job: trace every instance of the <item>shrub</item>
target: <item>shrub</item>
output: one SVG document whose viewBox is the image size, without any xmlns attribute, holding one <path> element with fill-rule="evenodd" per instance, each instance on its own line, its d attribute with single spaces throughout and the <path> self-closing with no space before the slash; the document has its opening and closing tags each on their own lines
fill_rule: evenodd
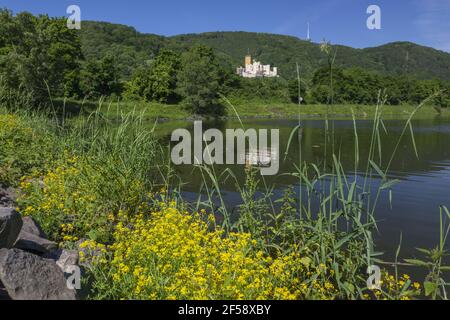
<svg viewBox="0 0 450 320">
<path fill-rule="evenodd" d="M 64 162 L 54 169 L 50 170 L 43 177 L 24 177 L 20 185 L 21 193 L 19 200 L 19 206 L 23 215 L 35 218 L 42 226 L 44 230 L 52 239 L 60 241 L 76 241 L 81 237 L 88 236 L 94 240 L 108 241 L 108 234 L 112 231 L 112 226 L 108 214 L 111 203 L 102 198 L 99 191 L 105 182 L 104 178 L 87 163 L 74 157 Z M 65 224 L 71 224 L 70 230 L 61 230 Z M 96 184 L 99 188 L 93 188 L 92 184 Z"/>
<path fill-rule="evenodd" d="M 53 143 L 54 136 L 49 130 L 44 134 L 40 121 L 44 121 L 44 118 L 37 117 L 33 123 L 26 118 L 13 114 L 0 114 L 0 182 L 7 185 L 16 186 L 23 175 L 34 173 L 38 175 L 44 172 L 46 168 L 50 167 L 54 160 L 54 155 L 58 153 L 53 151 L 59 147 Z"/>
</svg>

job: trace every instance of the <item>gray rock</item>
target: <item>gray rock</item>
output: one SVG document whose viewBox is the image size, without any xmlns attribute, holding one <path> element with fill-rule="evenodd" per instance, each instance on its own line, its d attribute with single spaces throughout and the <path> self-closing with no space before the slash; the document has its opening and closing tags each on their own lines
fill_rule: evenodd
<svg viewBox="0 0 450 320">
<path fill-rule="evenodd" d="M 59 250 L 51 252 L 43 256 L 43 258 L 49 259 L 53 260 L 64 273 L 65 277 L 70 281 L 74 273 L 73 267 L 77 268 L 78 267 L 80 271 L 80 274 L 84 281 L 82 286 L 77 292 L 77 299 L 86 299 L 91 291 L 93 280 L 89 275 L 85 273 L 84 265 L 80 262 L 79 257 L 79 253 L 77 250 L 73 250 L 59 249 Z"/>
<path fill-rule="evenodd" d="M 22 230 L 19 235 L 16 243 L 13 247 L 19 249 L 39 255 L 47 254 L 52 251 L 57 251 L 58 247 L 57 243 L 48 240 L 35 235 L 26 231 Z"/>
<path fill-rule="evenodd" d="M 48 238 L 46 234 L 43 231 L 39 224 L 31 217 L 23 217 L 23 225 L 21 231 L 22 232 L 26 232 L 35 236 L 46 239 Z"/>
<path fill-rule="evenodd" d="M 10 248 L 14 245 L 22 227 L 23 223 L 20 214 L 16 212 L 13 208 L 0 208 L 0 248 Z"/>
<path fill-rule="evenodd" d="M 11 299 L 8 294 L 5 288 L 1 282 L 0 280 L 0 301 L 11 300 Z"/>
<path fill-rule="evenodd" d="M 40 226 L 33 218 L 29 217 L 23 217 L 23 225 L 14 247 L 22 250 L 40 255 L 43 255 L 58 249 L 58 245 L 54 242 L 47 240 L 47 237 Z"/>
<path fill-rule="evenodd" d="M 69 250 L 61 249 L 47 254 L 42 257 L 53 260 L 63 272 L 68 272 L 69 267 L 76 266 L 78 265 L 79 261 L 79 255 L 78 251 L 74 250 Z"/>
<path fill-rule="evenodd" d="M 10 207 L 14 206 L 17 195 L 14 189 L 10 188 L 4 188 L 0 186 L 0 207 Z"/>
<path fill-rule="evenodd" d="M 12 300 L 76 300 L 76 291 L 68 288 L 67 282 L 61 269 L 57 266 L 55 262 L 17 249 L 0 249 L 0 279 Z"/>
</svg>

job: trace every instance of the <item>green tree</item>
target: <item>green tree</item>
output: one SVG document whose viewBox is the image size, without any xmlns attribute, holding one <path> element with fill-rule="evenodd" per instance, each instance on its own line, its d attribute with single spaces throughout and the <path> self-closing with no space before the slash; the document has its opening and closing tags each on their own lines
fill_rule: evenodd
<svg viewBox="0 0 450 320">
<path fill-rule="evenodd" d="M 329 85 L 318 85 L 313 88 L 312 93 L 313 98 L 315 103 L 325 104 L 329 103 L 329 101 L 331 94 L 331 89 Z"/>
<path fill-rule="evenodd" d="M 147 66 L 143 67 L 140 67 L 135 70 L 132 76 L 131 80 L 126 83 L 126 88 L 124 94 L 124 99 L 134 100 L 138 100 L 143 99 L 147 101 L 151 100 L 153 95 L 151 91 L 150 78 L 150 68 Z"/>
<path fill-rule="evenodd" d="M 298 79 L 290 79 L 288 83 L 289 95 L 291 102 L 298 104 L 300 103 L 304 104 L 307 103 L 306 100 L 307 90 L 306 83 L 300 81 L 300 85 Z"/>
<path fill-rule="evenodd" d="M 345 77 L 342 68 L 333 67 L 330 63 L 330 66 L 319 68 L 314 74 L 312 80 L 313 88 L 312 93 L 315 100 L 320 103 L 326 104 L 343 103 L 342 90 L 343 92 L 342 85 L 345 79 Z M 324 94 L 328 94 L 328 96 L 325 100 Z"/>
<path fill-rule="evenodd" d="M 169 50 L 162 50 L 158 55 L 152 64 L 149 81 L 149 84 L 151 88 L 152 99 L 163 103 L 174 102 L 179 98 L 176 92 L 177 78 L 177 74 L 180 68 L 180 56 L 174 52 Z"/>
<path fill-rule="evenodd" d="M 121 95 L 122 87 L 119 79 L 114 57 L 108 55 L 99 60 L 89 61 L 82 71 L 82 83 L 81 83 L 84 95 L 90 97 L 95 97 L 97 98 L 102 96 Z"/>
<path fill-rule="evenodd" d="M 170 103 L 178 101 L 179 97 L 176 91 L 177 77 L 180 67 L 180 55 L 170 50 L 163 49 L 150 64 L 150 66 L 140 67 L 133 73 L 132 78 L 127 84 L 126 97 L 135 99 L 144 98 L 144 100 L 149 101 L 153 100 L 164 103 Z"/>
<path fill-rule="evenodd" d="M 378 99 L 378 94 L 382 87 L 380 78 L 377 74 L 358 68 L 352 68 L 350 69 L 343 70 L 343 76 L 340 80 L 340 82 L 337 86 L 339 90 L 339 99 L 343 102 L 357 104 L 376 104 Z"/>
<path fill-rule="evenodd" d="M 82 58 L 81 44 L 76 30 L 67 29 L 66 20 L 62 18 L 50 18 L 46 15 L 34 16 L 28 13 L 21 13 L 14 16 L 9 10 L 0 10 L 0 75 L 3 79 L 3 83 L 13 89 L 19 90 L 33 94 L 33 105 L 41 105 L 47 103 L 50 97 L 65 96 L 76 94 L 73 74 L 79 69 Z"/>
<path fill-rule="evenodd" d="M 178 91 L 194 114 L 221 114 L 224 110 L 219 101 L 220 81 L 219 67 L 212 49 L 205 46 L 200 45 L 191 49 L 187 52 L 183 53 L 181 61 L 182 68 L 178 75 Z"/>
</svg>

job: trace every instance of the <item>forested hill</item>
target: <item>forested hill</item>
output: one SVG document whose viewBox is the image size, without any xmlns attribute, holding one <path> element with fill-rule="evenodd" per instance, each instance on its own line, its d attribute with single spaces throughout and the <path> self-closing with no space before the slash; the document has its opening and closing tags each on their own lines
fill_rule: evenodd
<svg viewBox="0 0 450 320">
<path fill-rule="evenodd" d="M 118 63 L 121 74 L 128 78 L 133 72 L 137 66 L 141 65 L 147 60 L 151 60 L 155 54 L 166 45 L 167 39 L 161 36 L 149 34 L 144 34 L 137 32 L 134 28 L 123 25 L 100 22 L 83 22 L 81 30 L 81 40 L 83 53 L 87 61 L 101 58 L 108 54 L 112 54 Z"/>
<path fill-rule="evenodd" d="M 286 78 L 293 78 L 296 73 L 296 61 L 300 64 L 302 72 L 305 76 L 310 76 L 318 67 L 326 64 L 328 58 L 320 49 L 320 44 L 302 40 L 290 36 L 260 33 L 238 32 L 211 32 L 199 34 L 189 34 L 170 37 L 139 33 L 134 28 L 121 25 L 99 22 L 83 22 L 81 33 L 83 51 L 87 59 L 99 57 L 111 52 L 117 59 L 121 73 L 128 78 L 135 67 L 148 61 L 164 47 L 176 50 L 183 50 L 195 44 L 201 43 L 214 48 L 221 60 L 232 68 L 243 64 L 243 59 L 248 51 L 257 59 L 266 64 L 271 64 L 278 67 L 281 75 Z M 377 47 L 360 49 L 337 45 L 333 47 L 336 51 L 336 65 L 342 67 L 358 67 L 390 75 L 408 75 L 421 79 L 431 79 L 435 78 L 450 80 L 450 54 L 442 51 L 408 42 L 396 42 Z"/>
</svg>

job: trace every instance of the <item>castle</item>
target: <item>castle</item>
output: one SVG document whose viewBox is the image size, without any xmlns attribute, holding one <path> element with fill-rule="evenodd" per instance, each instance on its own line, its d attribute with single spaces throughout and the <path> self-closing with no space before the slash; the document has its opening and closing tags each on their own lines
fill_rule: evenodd
<svg viewBox="0 0 450 320">
<path fill-rule="evenodd" d="M 252 61 L 252 56 L 248 54 L 245 58 L 245 67 L 240 67 L 236 69 L 237 74 L 245 78 L 269 77 L 278 77 L 278 70 L 275 66 L 272 70 L 270 65 L 263 65 L 257 61 Z"/>
</svg>

